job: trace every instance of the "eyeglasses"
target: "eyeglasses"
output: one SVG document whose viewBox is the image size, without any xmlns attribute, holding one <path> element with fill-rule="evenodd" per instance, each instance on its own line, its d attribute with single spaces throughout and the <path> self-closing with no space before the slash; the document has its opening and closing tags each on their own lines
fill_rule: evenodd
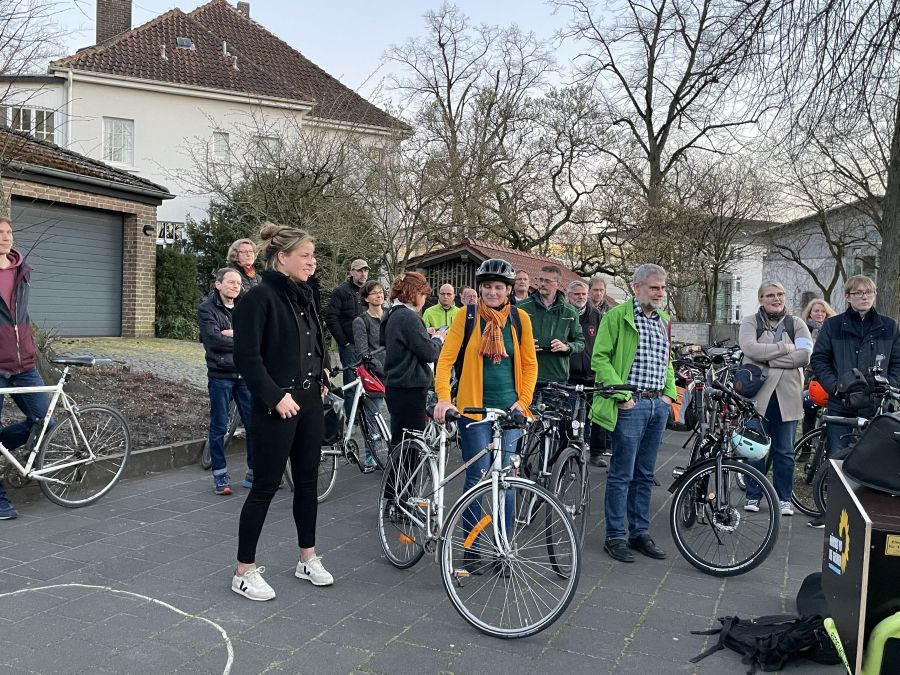
<svg viewBox="0 0 900 675">
<path fill-rule="evenodd" d="M 866 291 L 857 291 L 848 293 L 849 296 L 855 298 L 873 297 L 876 295 L 876 291 L 872 290 Z"/>
<path fill-rule="evenodd" d="M 542 277 L 537 277 L 535 282 L 542 283 L 557 283 L 559 279 L 554 278 Z"/>
<path fill-rule="evenodd" d="M 785 297 L 785 293 L 779 292 L 780 293 L 770 294 L 766 294 L 762 297 L 765 299 L 782 299 Z"/>
</svg>

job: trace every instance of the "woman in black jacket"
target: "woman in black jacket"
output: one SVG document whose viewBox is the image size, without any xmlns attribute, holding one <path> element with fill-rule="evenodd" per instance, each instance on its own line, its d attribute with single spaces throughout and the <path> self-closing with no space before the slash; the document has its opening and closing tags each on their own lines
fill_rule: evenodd
<svg viewBox="0 0 900 675">
<path fill-rule="evenodd" d="M 260 233 L 263 262 L 262 283 L 248 292 L 235 311 L 235 366 L 248 385 L 252 395 L 251 431 L 255 450 L 254 482 L 240 515 L 237 569 L 232 581 L 232 590 L 252 600 L 269 600 L 276 596 L 261 574 L 264 569 L 255 564 L 256 548 L 269 506 L 289 458 L 296 488 L 293 499 L 293 513 L 301 555 L 294 575 L 318 585 L 331 585 L 334 579 L 325 569 L 315 549 L 317 506 L 317 477 L 324 423 L 322 402 L 325 347 L 313 292 L 306 282 L 315 269 L 313 238 L 303 230 L 264 223 Z"/>
<path fill-rule="evenodd" d="M 391 286 L 390 297 L 393 304 L 389 313 L 384 317 L 385 357 L 385 396 L 391 419 L 391 439 L 394 446 L 401 442 L 404 429 L 424 431 L 427 393 L 433 382 L 432 364 L 437 361 L 447 330 L 440 330 L 430 335 L 421 319 L 422 308 L 431 288 L 423 275 L 416 272 L 408 272 L 397 277 Z"/>
<path fill-rule="evenodd" d="M 855 368 L 869 380 L 872 366 L 880 366 L 892 385 L 896 387 L 900 386 L 900 335 L 896 321 L 875 310 L 876 288 L 873 280 L 858 274 L 847 279 L 844 286 L 845 299 L 848 305 L 847 311 L 825 320 L 816 340 L 810 363 L 814 376 L 829 394 L 827 412 L 831 415 L 850 417 L 871 416 L 874 410 L 871 399 L 863 394 L 858 401 L 844 400 L 839 391 L 842 380 L 846 382 Z M 851 440 L 845 427 L 826 424 L 828 454 L 832 454 L 845 448 Z"/>
</svg>

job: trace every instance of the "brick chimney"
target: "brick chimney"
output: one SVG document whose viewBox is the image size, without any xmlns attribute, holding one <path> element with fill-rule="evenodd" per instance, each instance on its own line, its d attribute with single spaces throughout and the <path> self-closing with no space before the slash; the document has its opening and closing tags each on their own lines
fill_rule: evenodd
<svg viewBox="0 0 900 675">
<path fill-rule="evenodd" d="M 248 18 L 250 17 L 250 2 L 238 1 L 236 7 L 237 11 L 238 11 Z"/>
<path fill-rule="evenodd" d="M 97 0 L 96 13 L 96 43 L 99 44 L 124 32 L 129 31 L 132 27 L 132 0 Z"/>
</svg>

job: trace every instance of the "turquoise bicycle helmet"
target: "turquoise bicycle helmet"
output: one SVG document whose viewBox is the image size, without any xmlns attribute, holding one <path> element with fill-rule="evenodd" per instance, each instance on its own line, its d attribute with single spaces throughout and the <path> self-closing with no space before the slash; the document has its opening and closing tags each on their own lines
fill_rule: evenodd
<svg viewBox="0 0 900 675">
<path fill-rule="evenodd" d="M 746 426 L 741 426 L 734 431 L 731 436 L 731 444 L 736 454 L 741 457 L 748 460 L 760 460 L 765 458 L 769 451 L 771 443 L 770 438 L 762 431 L 753 429 Z"/>
</svg>

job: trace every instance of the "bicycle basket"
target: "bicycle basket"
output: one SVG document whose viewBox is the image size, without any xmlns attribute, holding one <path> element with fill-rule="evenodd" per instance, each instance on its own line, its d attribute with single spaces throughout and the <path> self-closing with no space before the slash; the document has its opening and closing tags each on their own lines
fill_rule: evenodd
<svg viewBox="0 0 900 675">
<path fill-rule="evenodd" d="M 324 416 L 324 429 L 322 445 L 331 445 L 337 442 L 340 437 L 344 427 L 343 404 L 340 398 L 330 392 L 323 398 Z"/>
<path fill-rule="evenodd" d="M 361 364 L 356 367 L 357 375 L 362 382 L 364 390 L 369 394 L 380 395 L 384 395 L 385 391 L 385 387 L 381 380 L 374 376 L 364 365 Z"/>
</svg>

